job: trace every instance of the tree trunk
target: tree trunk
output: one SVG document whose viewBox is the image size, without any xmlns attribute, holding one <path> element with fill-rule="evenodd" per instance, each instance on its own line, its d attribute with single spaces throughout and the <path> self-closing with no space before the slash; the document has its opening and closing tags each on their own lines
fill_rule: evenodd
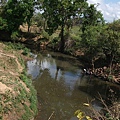
<svg viewBox="0 0 120 120">
<path fill-rule="evenodd" d="M 60 48 L 59 50 L 61 50 L 59 51 L 63 53 L 64 51 L 65 42 L 64 37 L 64 25 L 62 25 L 60 36 L 61 37 Z"/>
<path fill-rule="evenodd" d="M 92 59 L 92 69 L 94 72 L 95 67 L 94 63 L 95 61 L 96 60 Z"/>
<path fill-rule="evenodd" d="M 114 57 L 114 56 L 115 55 L 111 54 L 110 67 L 110 71 L 109 73 L 111 76 L 112 72 L 112 65 Z"/>
<path fill-rule="evenodd" d="M 27 22 L 28 28 L 28 32 L 30 32 L 30 21 Z"/>
<path fill-rule="evenodd" d="M 98 55 L 98 57 L 94 57 L 92 60 L 92 67 L 93 73 L 95 70 L 95 63 L 97 59 L 98 61 L 99 57 Z"/>
<path fill-rule="evenodd" d="M 28 24 L 28 32 L 30 32 L 30 26 Z"/>
</svg>

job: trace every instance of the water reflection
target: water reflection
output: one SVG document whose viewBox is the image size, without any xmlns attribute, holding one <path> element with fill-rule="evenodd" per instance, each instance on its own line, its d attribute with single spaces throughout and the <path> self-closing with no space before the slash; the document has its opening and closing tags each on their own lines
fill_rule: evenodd
<svg viewBox="0 0 120 120">
<path fill-rule="evenodd" d="M 88 95 L 82 92 L 77 90 L 77 88 L 75 88 L 72 91 L 70 86 L 66 84 L 64 76 L 61 76 L 59 81 L 54 80 L 51 76 L 48 69 L 45 69 L 39 78 L 37 79 L 36 80 L 34 84 L 36 89 L 37 89 L 38 93 L 39 97 L 40 95 L 41 110 L 40 114 L 37 119 L 38 120 L 47 120 L 51 113 L 54 111 L 54 115 L 52 119 L 53 120 L 68 120 L 74 115 L 74 111 L 80 108 L 84 109 L 82 105 L 81 101 L 83 101 L 87 102 Z M 69 84 L 71 84 L 70 82 Z"/>
<path fill-rule="evenodd" d="M 108 102 L 106 103 L 109 104 L 113 101 L 119 100 L 120 96 L 120 86 L 118 85 L 113 84 L 108 82 L 105 82 L 100 79 L 99 80 L 96 78 L 92 76 L 85 76 L 81 77 L 81 79 L 79 85 L 79 89 L 84 92 L 87 93 L 92 96 L 99 99 L 101 97 Z"/>
<path fill-rule="evenodd" d="M 28 74 L 32 75 L 32 78 L 35 79 L 40 77 L 43 72 L 47 69 L 51 77 L 52 78 L 57 81 L 61 81 L 63 79 L 66 85 L 68 85 L 72 90 L 75 82 L 76 81 L 79 79 L 80 79 L 81 74 L 79 73 L 81 73 L 81 69 L 75 67 L 74 64 L 72 67 L 71 64 L 70 65 L 69 61 L 65 61 L 63 58 L 64 61 L 59 60 L 59 59 L 57 60 L 53 58 L 52 57 L 50 54 L 42 55 L 39 54 L 38 56 L 33 59 L 35 60 L 29 61 L 27 62 L 28 70 Z"/>
<path fill-rule="evenodd" d="M 52 53 L 46 52 L 47 53 L 39 54 L 35 56 L 34 60 L 30 61 L 27 62 L 28 70 L 28 74 L 32 75 L 33 81 L 38 94 L 38 98 L 40 107 L 40 112 L 37 117 L 36 120 L 48 120 L 52 113 L 53 113 L 51 120 L 69 120 L 73 118 L 74 118 L 74 112 L 78 109 L 89 112 L 88 108 L 87 108 L 82 104 L 94 99 L 98 94 L 98 92 L 104 97 L 108 96 L 108 92 L 110 85 L 100 81 L 90 76 L 82 76 L 80 67 L 81 65 L 78 60 L 72 57 L 61 54 L 56 53 Z M 99 103 L 94 101 L 93 103 L 95 107 L 99 107 Z M 117 87 L 115 86 L 118 95 L 119 90 L 120 90 L 118 86 Z"/>
<path fill-rule="evenodd" d="M 27 63 L 28 69 L 28 74 L 32 75 L 33 80 L 34 79 L 38 77 L 42 72 L 44 69 L 50 69 L 50 74 L 53 76 L 55 72 L 56 69 L 55 60 L 50 57 L 48 57 L 49 55 L 48 53 L 46 57 L 44 57 L 41 55 L 36 56 L 32 61 L 28 61 Z"/>
</svg>

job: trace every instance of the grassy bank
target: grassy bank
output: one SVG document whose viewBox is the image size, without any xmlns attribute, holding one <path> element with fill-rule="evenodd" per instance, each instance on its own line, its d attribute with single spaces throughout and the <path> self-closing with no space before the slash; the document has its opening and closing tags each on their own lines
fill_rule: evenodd
<svg viewBox="0 0 120 120">
<path fill-rule="evenodd" d="M 28 55 L 29 51 L 28 49 L 27 49 L 23 46 L 19 44 L 14 44 L 10 43 L 6 45 L 4 43 L 0 43 L 0 120 L 33 120 L 35 115 L 37 114 L 37 101 L 36 92 L 32 84 L 32 83 L 31 79 L 28 78 L 26 73 L 25 70 L 25 66 L 24 64 L 26 59 L 27 61 L 28 57 L 23 55 Z"/>
</svg>

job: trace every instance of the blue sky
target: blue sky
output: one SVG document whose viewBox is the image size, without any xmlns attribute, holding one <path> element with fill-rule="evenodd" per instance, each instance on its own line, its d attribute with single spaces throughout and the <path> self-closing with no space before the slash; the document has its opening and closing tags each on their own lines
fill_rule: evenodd
<svg viewBox="0 0 120 120">
<path fill-rule="evenodd" d="M 102 12 L 103 16 L 107 23 L 108 22 L 113 22 L 115 20 L 120 19 L 120 0 L 88 0 L 88 3 L 94 4 L 92 3 L 99 3 L 100 5 L 96 8 Z"/>
<path fill-rule="evenodd" d="M 120 2 L 120 0 L 104 0 L 105 3 L 115 3 Z"/>
</svg>

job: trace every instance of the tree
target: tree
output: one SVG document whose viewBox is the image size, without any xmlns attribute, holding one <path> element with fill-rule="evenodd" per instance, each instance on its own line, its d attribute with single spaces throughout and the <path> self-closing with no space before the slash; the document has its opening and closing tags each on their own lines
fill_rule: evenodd
<svg viewBox="0 0 120 120">
<path fill-rule="evenodd" d="M 34 0 L 24 0 L 24 5 L 26 5 L 26 12 L 23 14 L 26 14 L 25 21 L 26 23 L 27 21 L 28 27 L 28 33 L 30 28 L 31 23 L 31 19 L 33 15 L 34 11 Z"/>
<path fill-rule="evenodd" d="M 120 52 L 120 32 L 119 34 L 120 30 L 120 24 L 116 22 L 114 22 L 112 23 L 107 25 L 103 31 L 101 35 L 101 38 L 100 38 L 103 45 L 102 47 L 103 51 L 106 56 L 106 59 L 107 57 L 109 63 L 108 63 L 110 67 L 110 75 L 111 73 L 113 61 L 115 63 L 119 62 Z"/>
<path fill-rule="evenodd" d="M 8 29 L 7 30 L 12 33 L 16 31 L 18 31 L 19 26 L 25 22 L 27 22 L 29 27 L 30 23 L 30 20 L 33 15 L 34 9 L 34 0 L 8 0 L 7 4 L 5 5 L 3 9 L 4 9 L 2 13 L 3 19 L 6 19 L 8 27 Z"/>
<path fill-rule="evenodd" d="M 81 43 L 84 50 L 85 56 L 87 56 L 88 61 L 91 63 L 93 71 L 95 67 L 94 63 L 95 65 L 95 61 L 102 57 L 104 57 L 103 51 L 102 47 L 103 45 L 100 40 L 99 38 L 100 38 L 102 32 L 102 28 L 103 29 L 101 25 L 97 26 L 87 26 L 86 29 L 82 35 L 82 39 Z"/>
<path fill-rule="evenodd" d="M 102 45 L 99 39 L 101 34 L 104 21 L 102 15 L 100 11 L 97 11 L 96 7 L 94 6 L 96 5 L 91 4 L 91 5 L 87 7 L 88 8 L 84 10 L 82 18 L 82 33 L 83 31 L 81 38 L 82 36 L 82 46 L 84 49 L 85 54 L 88 56 L 90 62 L 91 62 L 93 70 L 94 70 L 94 65 L 95 61 L 99 59 L 102 55 L 103 57 Z"/>
<path fill-rule="evenodd" d="M 0 3 L 0 30 L 6 29 L 7 27 L 7 23 L 5 19 L 3 19 L 2 15 L 3 9 L 7 1 L 5 0 L 1 0 Z"/>
<path fill-rule="evenodd" d="M 8 29 L 7 28 L 7 22 L 5 18 L 4 20 L 1 16 L 0 18 L 0 30 Z"/>
<path fill-rule="evenodd" d="M 7 0 L 1 0 L 0 3 L 0 8 L 4 6 L 7 2 Z"/>
<path fill-rule="evenodd" d="M 65 26 L 68 26 L 69 27 L 72 22 L 72 18 L 74 18 L 74 16 L 80 16 L 85 8 L 88 4 L 87 4 L 86 0 L 45 0 L 41 2 L 42 7 L 41 7 L 42 9 L 44 18 L 47 20 L 48 30 L 49 34 L 52 34 L 59 26 L 61 29 L 60 33 L 59 35 L 61 39 L 60 49 L 58 49 L 62 52 L 64 52 L 64 48 L 65 44 L 64 36 Z"/>
<path fill-rule="evenodd" d="M 36 27 L 39 27 L 40 29 L 44 28 L 42 29 L 46 29 L 46 25 L 47 27 L 46 22 L 41 13 L 35 13 L 32 18 L 32 23 L 36 25 L 38 26 Z"/>
<path fill-rule="evenodd" d="M 98 12 L 96 8 L 97 8 L 97 5 L 95 8 L 95 5 L 94 4 L 90 4 L 92 5 L 88 6 L 86 10 L 84 10 L 82 20 L 82 31 L 84 32 L 85 31 L 87 26 L 96 26 L 100 24 L 104 24 L 104 20 L 101 12 L 99 10 Z"/>
</svg>

